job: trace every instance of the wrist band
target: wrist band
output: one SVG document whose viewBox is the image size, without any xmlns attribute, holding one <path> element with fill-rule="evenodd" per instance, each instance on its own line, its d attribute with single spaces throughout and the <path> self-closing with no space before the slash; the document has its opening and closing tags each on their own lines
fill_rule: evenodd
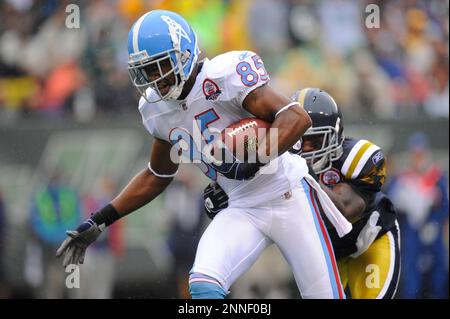
<svg viewBox="0 0 450 319">
<path fill-rule="evenodd" d="M 117 220 L 121 218 L 121 217 L 117 211 L 112 204 L 108 204 L 108 205 L 104 207 L 92 215 L 91 218 L 98 226 L 105 224 L 105 226 L 109 226 Z"/>
<path fill-rule="evenodd" d="M 282 108 L 275 114 L 275 118 L 282 112 L 286 111 L 286 110 L 295 105 L 301 106 L 299 102 L 292 102 L 288 104 Z"/>
</svg>

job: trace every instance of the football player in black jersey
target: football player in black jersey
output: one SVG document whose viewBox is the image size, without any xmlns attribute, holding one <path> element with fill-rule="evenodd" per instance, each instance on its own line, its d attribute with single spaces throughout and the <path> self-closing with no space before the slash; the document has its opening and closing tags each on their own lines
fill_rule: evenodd
<svg viewBox="0 0 450 319">
<path fill-rule="evenodd" d="M 386 160 L 382 151 L 378 146 L 368 140 L 344 136 L 342 114 L 334 99 L 325 91 L 315 88 L 306 88 L 295 93 L 292 99 L 299 102 L 308 113 L 312 120 L 312 126 L 303 137 L 290 151 L 304 157 L 310 166 L 310 174 L 317 178 L 322 187 L 336 206 L 353 225 L 352 231 L 341 239 L 323 213 L 322 216 L 327 226 L 338 264 L 341 281 L 347 292 L 348 297 L 358 299 L 393 298 L 397 288 L 400 271 L 400 256 L 399 231 L 395 210 L 390 200 L 381 191 L 385 178 Z M 205 206 L 208 216 L 212 218 L 227 206 L 227 196 L 217 183 L 212 183 L 204 190 Z"/>
</svg>

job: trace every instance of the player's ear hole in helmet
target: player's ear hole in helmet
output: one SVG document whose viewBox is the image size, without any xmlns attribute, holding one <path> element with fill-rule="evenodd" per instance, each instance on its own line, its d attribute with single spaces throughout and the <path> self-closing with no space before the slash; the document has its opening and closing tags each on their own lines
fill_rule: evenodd
<svg viewBox="0 0 450 319">
<path fill-rule="evenodd" d="M 343 152 L 342 145 L 344 139 L 342 114 L 340 109 L 332 97 L 326 92 L 318 88 L 306 88 L 295 92 L 291 99 L 298 102 L 307 112 L 312 120 L 312 125 L 303 136 L 300 154 L 304 157 L 311 166 L 316 174 L 321 173 L 331 168 L 332 162 L 337 160 L 341 157 Z"/>
<path fill-rule="evenodd" d="M 164 10 L 153 10 L 140 17 L 131 28 L 128 37 L 128 71 L 133 84 L 141 95 L 150 103 L 166 100 L 173 100 L 179 97 L 185 83 L 191 74 L 197 61 L 199 53 L 196 34 L 184 18 L 173 12 Z M 149 94 L 148 88 L 152 89 L 157 94 Z"/>
</svg>

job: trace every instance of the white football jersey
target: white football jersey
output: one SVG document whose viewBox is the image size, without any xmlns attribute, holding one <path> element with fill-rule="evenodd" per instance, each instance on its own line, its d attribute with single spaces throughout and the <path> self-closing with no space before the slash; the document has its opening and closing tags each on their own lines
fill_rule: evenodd
<svg viewBox="0 0 450 319">
<path fill-rule="evenodd" d="M 181 148 L 185 157 L 196 160 L 196 165 L 210 178 L 217 181 L 228 194 L 230 207 L 252 207 L 279 197 L 300 184 L 301 180 L 308 171 L 306 163 L 302 157 L 285 152 L 274 161 L 275 168 L 271 174 L 262 174 L 263 168 L 252 180 L 242 181 L 229 179 L 218 173 L 210 166 L 201 161 L 201 155 L 206 145 L 214 141 L 220 131 L 243 118 L 255 117 L 242 107 L 242 102 L 251 91 L 263 85 L 269 81 L 269 76 L 260 57 L 251 51 L 232 51 L 220 55 L 210 60 L 206 59 L 191 91 L 184 101 L 162 101 L 150 104 L 142 97 L 140 101 L 139 108 L 145 128 L 156 138 L 167 141 L 174 145 L 174 150 Z M 148 89 L 147 94 L 156 94 L 152 89 Z"/>
</svg>

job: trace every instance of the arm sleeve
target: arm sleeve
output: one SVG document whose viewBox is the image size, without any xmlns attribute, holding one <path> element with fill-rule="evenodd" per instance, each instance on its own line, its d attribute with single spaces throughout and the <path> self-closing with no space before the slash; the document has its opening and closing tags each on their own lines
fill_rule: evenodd
<svg viewBox="0 0 450 319">
<path fill-rule="evenodd" d="M 256 53 L 249 51 L 237 51 L 232 54 L 226 77 L 226 85 L 227 95 L 230 100 L 234 99 L 241 106 L 248 94 L 257 88 L 267 84 L 270 80 L 270 76 L 266 70 L 263 61 Z"/>
</svg>

